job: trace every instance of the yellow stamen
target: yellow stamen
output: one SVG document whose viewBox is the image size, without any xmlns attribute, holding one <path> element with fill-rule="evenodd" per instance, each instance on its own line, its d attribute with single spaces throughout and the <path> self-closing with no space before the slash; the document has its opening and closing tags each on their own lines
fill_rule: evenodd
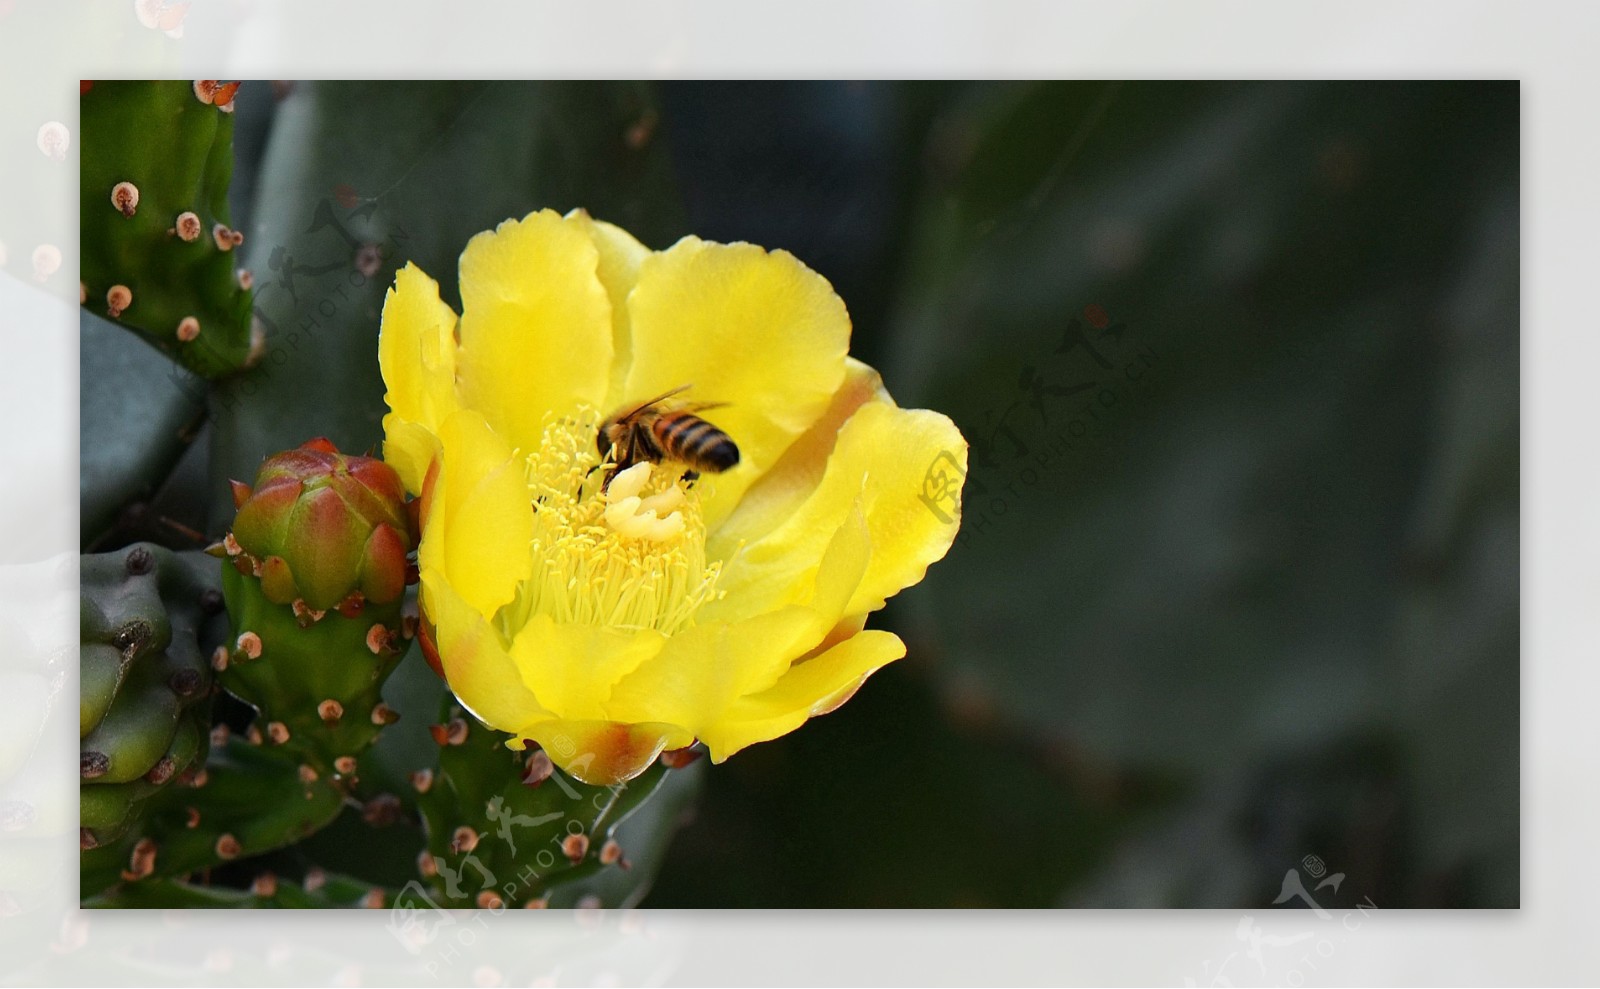
<svg viewBox="0 0 1600 989">
<path fill-rule="evenodd" d="M 615 474 L 606 490 L 601 485 L 614 465 L 602 462 L 594 444 L 599 417 L 588 411 L 578 416 L 547 421 L 538 449 L 526 457 L 534 516 L 530 574 L 499 618 L 508 639 L 534 616 L 542 613 L 561 623 L 655 629 L 669 635 L 691 625 L 700 606 L 715 597 L 721 562 L 705 560 L 705 528 L 697 495 L 682 486 L 681 472 L 642 462 Z"/>
</svg>

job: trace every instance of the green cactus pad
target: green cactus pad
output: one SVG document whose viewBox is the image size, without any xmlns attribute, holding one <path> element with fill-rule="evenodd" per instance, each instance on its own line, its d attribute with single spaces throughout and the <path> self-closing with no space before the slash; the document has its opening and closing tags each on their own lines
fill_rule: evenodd
<svg viewBox="0 0 1600 989">
<path fill-rule="evenodd" d="M 553 767 L 537 748 L 515 753 L 504 746 L 508 736 L 482 725 L 447 698 L 444 721 L 435 735 L 442 741 L 439 764 L 416 799 L 427 829 L 427 847 L 417 863 L 440 907 L 494 907 L 494 899 L 507 906 L 630 906 L 643 896 L 654 873 L 655 862 L 677 824 L 678 815 L 696 787 L 698 766 L 672 770 L 658 762 L 625 786 L 599 787 L 579 783 Z M 651 818 L 650 827 L 635 831 L 622 826 L 636 818 Z"/>
<path fill-rule="evenodd" d="M 198 641 L 202 622 L 221 607 L 211 561 L 202 554 L 179 554 L 142 542 L 114 553 L 84 557 L 81 566 L 80 633 L 80 825 L 85 848 L 113 841 L 137 819 L 138 805 L 204 760 L 213 678 Z"/>
<path fill-rule="evenodd" d="M 133 807 L 136 787 L 132 784 L 102 785 L 81 788 L 79 802 L 80 827 L 92 829 L 98 834 L 120 835 Z"/>
<path fill-rule="evenodd" d="M 252 292 L 240 284 L 238 251 L 229 223 L 227 195 L 232 169 L 232 114 L 197 95 L 200 85 L 183 81 L 96 81 L 82 94 L 80 200 L 82 298 L 86 307 L 114 319 L 197 374 L 214 378 L 246 367 L 251 355 Z"/>
<path fill-rule="evenodd" d="M 222 563 L 222 581 L 233 627 L 229 660 L 220 677 L 225 689 L 259 709 L 258 726 L 269 744 L 281 745 L 323 774 L 347 775 L 339 760 L 357 758 L 371 745 L 391 716 L 380 705 L 383 684 L 403 656 L 401 600 L 384 605 L 365 604 L 350 617 L 335 610 L 316 615 L 268 600 L 258 579 L 240 573 L 231 560 Z"/>
<path fill-rule="evenodd" d="M 149 504 L 173 474 L 175 466 L 199 434 L 205 412 L 205 384 L 116 325 L 114 321 L 83 308 L 79 315 L 79 417 L 80 541 L 88 549 L 126 519 L 125 511 Z"/>
<path fill-rule="evenodd" d="M 168 879 L 156 879 L 120 885 L 84 902 L 83 906 L 92 909 L 121 908 L 282 909 L 331 908 L 379 908 L 393 903 L 395 894 L 390 890 L 348 877 L 315 870 L 297 881 L 261 873 L 250 889 L 243 890 L 199 885 Z"/>
<path fill-rule="evenodd" d="M 80 885 L 85 896 L 103 891 L 115 883 L 138 884 L 194 873 L 230 861 L 247 859 L 297 842 L 333 821 L 345 802 L 345 789 L 327 775 L 305 775 L 294 754 L 231 737 L 212 754 L 201 773 L 189 774 L 148 801 L 148 809 L 137 829 L 131 829 L 119 843 L 84 853 Z M 129 872 L 142 841 L 149 854 L 148 870 L 141 875 Z"/>
</svg>

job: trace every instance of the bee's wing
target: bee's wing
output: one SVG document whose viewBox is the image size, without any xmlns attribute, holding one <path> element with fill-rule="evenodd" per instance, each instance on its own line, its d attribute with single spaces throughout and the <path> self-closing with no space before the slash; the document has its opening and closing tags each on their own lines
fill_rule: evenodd
<svg viewBox="0 0 1600 989">
<path fill-rule="evenodd" d="M 722 401 L 715 402 L 689 403 L 677 407 L 677 411 L 695 413 L 718 408 L 727 407 L 730 403 Z"/>
<path fill-rule="evenodd" d="M 610 421 L 621 421 L 629 419 L 637 415 L 642 411 L 690 388 L 692 384 L 686 384 L 674 388 L 646 401 L 639 403 L 625 411 L 612 416 Z"/>
</svg>

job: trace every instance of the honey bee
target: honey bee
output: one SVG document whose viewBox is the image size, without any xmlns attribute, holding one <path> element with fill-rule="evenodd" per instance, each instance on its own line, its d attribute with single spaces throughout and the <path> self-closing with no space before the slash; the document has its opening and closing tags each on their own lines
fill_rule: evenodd
<svg viewBox="0 0 1600 989">
<path fill-rule="evenodd" d="M 662 403 L 690 387 L 683 385 L 642 403 L 628 407 L 612 415 L 601 424 L 597 437 L 597 447 L 602 459 L 615 451 L 614 467 L 601 487 L 603 491 L 616 474 L 642 461 L 657 463 L 667 460 L 683 463 L 690 468 L 683 474 L 686 481 L 693 482 L 702 472 L 719 473 L 739 464 L 740 456 L 737 446 L 728 434 L 694 413 L 720 407 L 726 403 L 691 403 L 662 408 Z"/>
</svg>

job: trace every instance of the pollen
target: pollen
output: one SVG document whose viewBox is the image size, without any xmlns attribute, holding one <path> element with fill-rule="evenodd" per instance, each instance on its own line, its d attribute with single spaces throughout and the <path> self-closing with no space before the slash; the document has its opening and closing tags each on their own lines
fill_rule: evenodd
<svg viewBox="0 0 1600 989">
<path fill-rule="evenodd" d="M 625 538 L 644 539 L 654 542 L 666 542 L 683 534 L 685 527 L 682 512 L 677 510 L 686 500 L 683 488 L 674 486 L 644 499 L 641 494 L 653 471 L 653 464 L 642 461 L 617 474 L 609 488 L 601 497 L 606 501 L 604 518 L 608 527 Z"/>
<path fill-rule="evenodd" d="M 715 597 L 722 563 L 705 559 L 705 526 L 697 493 L 685 489 L 678 470 L 644 461 L 614 475 L 607 490 L 602 482 L 615 465 L 601 460 L 594 441 L 600 418 L 587 410 L 581 415 L 548 420 L 537 450 L 526 457 L 534 518 L 530 575 L 501 616 L 505 631 L 513 633 L 536 615 L 545 614 L 560 623 L 656 630 L 669 635 L 692 625 L 698 608 Z"/>
</svg>

